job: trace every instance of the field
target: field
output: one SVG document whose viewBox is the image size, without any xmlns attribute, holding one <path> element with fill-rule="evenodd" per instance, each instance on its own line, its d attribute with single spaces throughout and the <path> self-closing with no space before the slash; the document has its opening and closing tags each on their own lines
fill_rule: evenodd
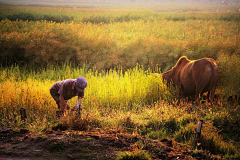
<svg viewBox="0 0 240 160">
<path fill-rule="evenodd" d="M 21 3 L 16 6 L 11 3 L 1 3 L 0 8 L 0 64 L 0 158 L 59 159 L 125 159 L 129 158 L 144 159 L 169 159 L 173 158 L 188 159 L 240 159 L 240 108 L 239 101 L 235 100 L 229 101 L 228 96 L 239 97 L 240 79 L 240 14 L 236 5 L 196 6 L 159 6 L 137 6 L 107 5 L 78 4 L 76 9 L 67 8 L 73 4 L 52 4 L 48 3 L 36 4 Z M 187 101 L 176 98 L 174 88 L 165 86 L 159 74 L 170 69 L 183 54 L 190 59 L 206 57 L 214 58 L 219 66 L 220 74 L 217 90 L 218 99 L 212 105 L 203 99 L 200 103 Z M 67 117 L 56 118 L 57 107 L 49 92 L 50 87 L 57 81 L 78 77 L 82 76 L 87 79 L 88 85 L 82 104 L 83 109 L 81 117 L 76 117 L 71 111 Z M 199 119 L 204 121 L 198 147 L 195 146 L 195 132 Z M 19 113 L 19 108 L 25 108 L 27 112 L 27 119 L 23 122 Z M 68 102 L 70 106 L 74 106 L 76 102 L 76 97 Z"/>
</svg>

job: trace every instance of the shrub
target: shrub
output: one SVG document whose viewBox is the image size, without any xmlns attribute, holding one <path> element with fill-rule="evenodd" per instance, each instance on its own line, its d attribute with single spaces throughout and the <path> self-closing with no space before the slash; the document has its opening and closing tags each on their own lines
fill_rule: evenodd
<svg viewBox="0 0 240 160">
<path fill-rule="evenodd" d="M 192 145 L 192 146 L 194 145 L 194 141 L 195 135 L 196 124 L 195 124 L 191 122 L 192 123 L 190 123 L 187 125 L 183 127 L 174 134 L 174 136 L 175 140 L 182 143 L 186 143 Z"/>
<path fill-rule="evenodd" d="M 220 90 L 220 94 L 221 93 L 228 97 L 228 96 L 233 95 L 240 95 L 240 55 L 234 54 L 230 55 L 226 54 L 220 54 L 218 57 L 217 61 L 216 61 L 219 68 L 219 76 L 218 89 Z"/>
<path fill-rule="evenodd" d="M 220 131 L 218 130 L 210 124 L 205 124 L 202 128 L 202 134 L 200 138 L 200 141 L 203 149 L 209 150 L 212 154 L 233 155 L 232 156 L 240 154 L 237 148 L 233 143 L 229 142 L 223 140 L 222 136 L 218 133 Z"/>
<path fill-rule="evenodd" d="M 219 134 L 223 136 L 222 137 L 226 140 L 229 140 L 240 141 L 240 128 L 236 126 L 240 126 L 240 117 L 239 112 L 240 114 L 240 108 L 235 108 L 231 106 L 232 107 L 227 107 L 227 109 L 228 111 L 223 112 L 220 114 L 216 116 L 212 117 L 213 121 L 213 125 L 221 131 Z"/>
<path fill-rule="evenodd" d="M 81 131 L 86 131 L 90 130 L 94 128 L 101 128 L 102 126 L 102 122 L 100 120 L 88 117 L 88 115 L 83 115 L 82 117 L 78 115 L 72 115 L 76 113 L 74 112 L 75 113 L 70 113 L 67 118 L 63 118 L 58 121 L 55 125 L 53 125 L 52 129 L 55 130 L 65 130 L 69 129 Z"/>
<path fill-rule="evenodd" d="M 134 150 L 136 151 L 128 152 L 129 151 L 121 153 L 117 156 L 116 160 L 150 160 L 151 158 L 150 154 L 148 152 L 139 150 L 137 149 Z"/>
</svg>

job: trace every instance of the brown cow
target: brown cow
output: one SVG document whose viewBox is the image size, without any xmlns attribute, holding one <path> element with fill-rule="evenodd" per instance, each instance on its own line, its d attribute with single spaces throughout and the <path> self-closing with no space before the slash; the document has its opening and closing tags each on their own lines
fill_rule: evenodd
<svg viewBox="0 0 240 160">
<path fill-rule="evenodd" d="M 185 97 L 195 95 L 197 99 L 200 95 L 201 97 L 204 92 L 208 92 L 208 97 L 211 101 L 213 99 L 218 79 L 218 67 L 214 59 L 210 58 L 204 58 L 197 60 L 190 61 L 187 57 L 183 56 L 178 60 L 178 61 L 176 65 L 170 70 L 169 71 L 162 74 L 163 79 L 167 81 L 167 85 L 168 84 L 172 81 L 173 85 L 177 88 L 177 93 L 181 92 L 181 94 Z"/>
</svg>

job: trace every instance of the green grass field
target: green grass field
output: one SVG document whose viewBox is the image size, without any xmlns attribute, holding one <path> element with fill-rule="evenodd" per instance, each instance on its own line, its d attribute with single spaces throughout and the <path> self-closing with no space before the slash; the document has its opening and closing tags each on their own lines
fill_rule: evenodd
<svg viewBox="0 0 240 160">
<path fill-rule="evenodd" d="M 230 104 L 225 97 L 232 95 L 239 95 L 240 81 L 239 32 L 240 16 L 235 5 L 232 13 L 218 12 L 212 12 L 215 8 L 193 12 L 180 12 L 171 7 L 169 12 L 156 12 L 156 6 L 148 6 L 146 10 L 138 7 L 132 8 L 119 8 L 109 9 L 97 7 L 93 9 L 80 8 L 64 8 L 60 5 L 52 7 L 47 6 L 33 7 L 25 5 L 21 6 L 9 6 L 1 5 L 0 40 L 1 65 L 0 72 L 0 125 L 5 127 L 26 128 L 32 131 L 40 132 L 62 125 L 69 129 L 89 131 L 99 129 L 103 130 L 120 129 L 132 134 L 139 134 L 153 139 L 170 138 L 194 148 L 195 131 L 198 120 L 204 119 L 202 134 L 202 148 L 222 158 L 240 158 L 239 130 L 240 122 L 240 110 L 239 103 Z M 211 57 L 216 60 L 220 70 L 220 77 L 216 93 L 222 96 L 212 105 L 208 103 L 198 104 L 176 99 L 174 89 L 166 87 L 162 80 L 161 76 L 153 73 L 161 73 L 171 68 L 182 55 L 188 56 L 190 60 L 205 57 Z M 82 103 L 83 107 L 82 118 L 76 122 L 73 115 L 60 119 L 55 119 L 57 107 L 49 92 L 50 87 L 57 81 L 72 78 L 76 78 L 83 75 L 89 83 Z M 28 118 L 25 123 L 21 121 L 19 111 L 22 107 L 27 109 Z M 70 106 L 74 106 L 76 102 L 76 97 L 69 101 Z M 232 6 L 221 7 L 222 11 Z M 104 5 L 105 8 L 111 5 Z"/>
</svg>

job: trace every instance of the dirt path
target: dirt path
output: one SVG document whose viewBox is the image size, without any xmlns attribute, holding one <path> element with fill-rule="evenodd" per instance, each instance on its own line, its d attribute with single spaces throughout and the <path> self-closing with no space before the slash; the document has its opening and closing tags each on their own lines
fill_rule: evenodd
<svg viewBox="0 0 240 160">
<path fill-rule="evenodd" d="M 0 159 L 18 159 L 22 160 L 33 159 L 84 159 L 88 160 L 101 159 L 115 159 L 119 153 L 126 151 L 132 151 L 136 150 L 141 151 L 146 151 L 152 155 L 152 159 L 203 159 L 208 158 L 203 154 L 193 157 L 192 153 L 185 148 L 178 144 L 174 141 L 166 139 L 158 140 L 154 140 L 144 137 L 145 136 L 134 135 L 126 133 L 122 133 L 119 131 L 98 132 L 85 132 L 69 130 L 65 131 L 50 131 L 38 133 L 30 132 L 28 130 L 22 129 L 16 132 L 10 128 L 5 129 L 0 129 Z"/>
</svg>

